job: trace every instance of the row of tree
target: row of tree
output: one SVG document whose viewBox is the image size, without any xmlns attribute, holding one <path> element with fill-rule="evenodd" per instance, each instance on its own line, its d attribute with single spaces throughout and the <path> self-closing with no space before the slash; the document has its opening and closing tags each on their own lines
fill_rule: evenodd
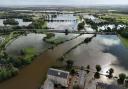
<svg viewBox="0 0 128 89">
<path fill-rule="evenodd" d="M 14 19 L 7 19 L 3 21 L 3 24 L 6 25 L 18 25 L 20 23 Z"/>
<path fill-rule="evenodd" d="M 108 77 L 109 79 L 113 78 L 117 78 L 118 85 L 119 84 L 124 84 L 125 79 L 128 78 L 128 76 L 125 75 L 127 74 L 122 73 L 118 75 L 120 76 L 116 77 L 113 76 L 114 70 L 113 68 L 109 68 L 111 69 L 107 69 L 109 70 L 105 72 L 108 74 L 104 76 Z M 103 74 L 100 73 L 102 69 L 100 65 L 97 65 L 95 66 L 96 72 L 94 70 L 94 77 L 95 79 L 99 79 L 100 78 L 100 74 L 101 75 L 105 75 Z M 68 65 L 66 65 L 68 69 L 72 69 L 74 70 L 71 70 L 71 74 L 74 75 L 76 72 L 73 68 L 73 66 L 74 62 L 71 60 L 67 60 L 66 63 Z M 82 67 L 81 66 L 81 70 L 85 70 L 87 73 L 88 74 L 89 73 L 91 68 L 90 69 L 90 65 L 87 65 L 86 68 Z"/>
</svg>

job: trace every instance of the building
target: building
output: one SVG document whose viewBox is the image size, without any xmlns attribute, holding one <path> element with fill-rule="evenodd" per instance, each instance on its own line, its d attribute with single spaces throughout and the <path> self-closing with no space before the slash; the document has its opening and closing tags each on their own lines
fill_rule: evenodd
<svg viewBox="0 0 128 89">
<path fill-rule="evenodd" d="M 96 89 L 125 89 L 125 88 L 112 84 L 107 84 L 98 82 L 96 85 Z"/>
<path fill-rule="evenodd" d="M 49 68 L 47 76 L 48 80 L 53 82 L 55 84 L 59 84 L 65 87 L 68 87 L 69 73 L 69 72 L 56 69 L 50 68 Z"/>
</svg>

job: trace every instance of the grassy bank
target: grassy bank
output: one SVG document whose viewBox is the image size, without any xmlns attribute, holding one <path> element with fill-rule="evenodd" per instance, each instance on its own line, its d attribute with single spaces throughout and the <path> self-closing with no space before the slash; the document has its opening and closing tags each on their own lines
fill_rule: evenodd
<svg viewBox="0 0 128 89">
<path fill-rule="evenodd" d="M 58 44 L 63 43 L 66 39 L 62 37 L 58 37 L 58 38 L 53 37 L 49 39 L 46 39 L 46 42 L 57 45 Z"/>
<path fill-rule="evenodd" d="M 128 48 L 128 39 L 123 37 L 119 35 L 119 37 L 123 45 L 127 48 Z"/>
</svg>

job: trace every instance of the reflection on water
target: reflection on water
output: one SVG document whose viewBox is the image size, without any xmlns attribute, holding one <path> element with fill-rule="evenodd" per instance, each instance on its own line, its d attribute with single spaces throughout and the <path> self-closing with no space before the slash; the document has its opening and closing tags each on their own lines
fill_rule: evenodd
<svg viewBox="0 0 128 89">
<path fill-rule="evenodd" d="M 84 66 L 88 65 L 88 64 L 92 66 L 94 69 L 95 67 L 95 65 L 98 64 L 102 65 L 103 70 L 101 71 L 104 73 L 106 73 L 106 70 L 110 68 L 111 67 L 115 69 L 115 74 L 118 74 L 122 72 L 127 73 L 128 73 L 128 63 L 127 65 L 128 58 L 127 60 L 128 56 L 128 49 L 124 48 L 117 36 L 109 35 L 98 35 L 97 37 L 93 39 L 90 43 L 86 44 L 84 44 L 80 46 L 67 55 L 67 59 L 71 59 L 75 61 L 75 65 Z"/>
<path fill-rule="evenodd" d="M 36 49 L 38 53 L 39 52 L 42 52 L 43 51 L 51 45 L 46 44 L 48 43 L 43 42 L 43 40 L 42 40 L 45 35 L 43 34 L 38 34 L 30 33 L 32 34 L 27 34 L 27 36 L 21 36 L 15 40 L 6 48 L 6 52 L 10 55 L 20 55 L 20 51 L 25 48 L 32 47 Z"/>
<path fill-rule="evenodd" d="M 48 22 L 48 27 L 57 29 L 58 30 L 65 30 L 63 29 L 76 30 L 77 28 L 77 24 L 78 24 L 76 20 L 77 20 L 77 17 L 75 16 L 72 15 L 74 14 L 60 14 L 62 15 L 57 15 L 57 17 L 56 18 L 52 18 L 52 20 L 64 20 L 64 22 Z"/>
</svg>

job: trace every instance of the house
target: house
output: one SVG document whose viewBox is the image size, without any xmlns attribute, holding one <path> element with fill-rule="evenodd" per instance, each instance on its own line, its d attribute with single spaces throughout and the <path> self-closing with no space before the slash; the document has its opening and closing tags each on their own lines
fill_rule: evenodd
<svg viewBox="0 0 128 89">
<path fill-rule="evenodd" d="M 48 80 L 52 81 L 54 84 L 59 84 L 65 87 L 68 87 L 69 73 L 69 72 L 56 69 L 50 68 L 49 68 L 47 76 Z"/>
<path fill-rule="evenodd" d="M 97 82 L 96 87 L 96 89 L 125 89 L 125 88 L 112 84 L 107 84 L 99 82 Z"/>
</svg>

